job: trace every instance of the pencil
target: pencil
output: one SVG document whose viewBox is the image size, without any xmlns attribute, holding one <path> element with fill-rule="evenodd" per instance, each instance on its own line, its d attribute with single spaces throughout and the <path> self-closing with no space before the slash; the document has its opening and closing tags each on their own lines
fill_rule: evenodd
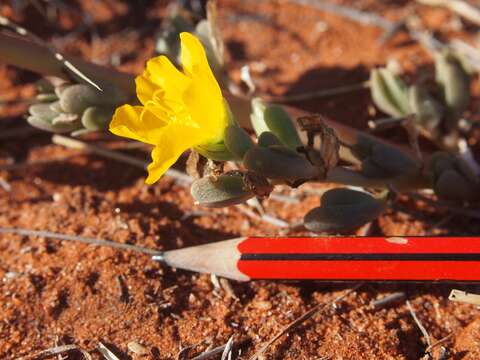
<svg viewBox="0 0 480 360">
<path fill-rule="evenodd" d="M 291 238 L 243 237 L 234 239 L 168 251 L 152 258 L 156 261 L 160 261 L 171 267 L 204 273 L 211 273 L 224 277 L 241 281 L 246 281 L 254 279 L 315 280 L 337 281 L 341 280 L 406 281 L 480 281 L 480 237 L 335 237 Z"/>
</svg>

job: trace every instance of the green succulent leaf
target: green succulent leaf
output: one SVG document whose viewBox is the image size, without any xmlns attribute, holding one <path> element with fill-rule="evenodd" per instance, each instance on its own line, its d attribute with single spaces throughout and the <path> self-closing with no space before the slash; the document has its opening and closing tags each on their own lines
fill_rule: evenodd
<svg viewBox="0 0 480 360">
<path fill-rule="evenodd" d="M 437 128 L 443 116 L 443 111 L 442 107 L 423 87 L 416 85 L 409 87 L 409 101 L 412 111 L 415 115 L 415 122 L 421 127 L 427 130 L 431 131 Z"/>
<path fill-rule="evenodd" d="M 225 131 L 225 144 L 228 150 L 239 159 L 243 159 L 244 155 L 254 144 L 248 133 L 240 127 L 236 125 L 228 125 Z"/>
<path fill-rule="evenodd" d="M 372 69 L 370 79 L 372 97 L 375 104 L 379 109 L 388 114 L 395 117 L 399 117 L 408 115 L 411 112 L 408 99 L 408 88 L 401 78 L 390 70 L 386 68 L 382 68 L 378 69 Z"/>
<path fill-rule="evenodd" d="M 81 118 L 81 122 L 84 127 L 88 130 L 92 131 L 96 131 L 103 130 L 107 128 L 112 118 L 114 112 L 113 108 L 98 107 L 94 106 L 95 107 L 90 107 L 85 110 Z"/>
<path fill-rule="evenodd" d="M 379 216 L 385 207 L 384 201 L 376 199 L 370 195 L 362 192 L 348 189 L 333 189 L 326 192 L 322 197 L 321 202 L 321 206 L 313 209 L 307 213 L 304 219 L 304 226 L 309 230 L 317 233 L 328 232 L 344 232 L 353 230 L 373 220 Z"/>
<path fill-rule="evenodd" d="M 47 121 L 51 123 L 54 118 L 60 114 L 56 111 L 51 108 L 50 104 L 46 103 L 38 103 L 40 104 L 35 104 L 30 106 L 28 110 L 31 116 Z"/>
<path fill-rule="evenodd" d="M 458 172 L 452 169 L 447 169 L 440 174 L 435 181 L 434 188 L 435 193 L 440 197 L 447 200 L 458 201 L 470 201 L 478 198 L 480 189 L 473 184 Z"/>
<path fill-rule="evenodd" d="M 82 115 L 86 109 L 92 106 L 106 106 L 115 107 L 126 100 L 127 100 L 124 94 L 119 89 L 108 87 L 104 87 L 104 91 L 100 91 L 90 86 L 82 84 L 74 84 L 66 87 L 60 94 L 60 105 L 64 112 Z"/>
<path fill-rule="evenodd" d="M 305 180 L 315 178 L 318 174 L 318 170 L 304 157 L 300 154 L 293 151 L 288 148 L 281 145 L 275 145 L 268 147 L 254 146 L 246 153 L 243 162 L 245 167 L 266 177 L 272 179 L 277 179 L 287 181 Z"/>
<path fill-rule="evenodd" d="M 205 177 L 194 181 L 191 187 L 191 192 L 192 196 L 199 205 L 206 207 L 224 207 L 242 203 L 254 196 L 253 192 L 249 190 L 244 181 L 242 175 L 234 175 L 227 174 L 216 177 Z"/>
<path fill-rule="evenodd" d="M 372 152 L 370 158 L 374 164 L 388 173 L 395 176 L 400 175 L 416 174 L 420 170 L 421 164 L 413 158 L 390 146 L 387 146 L 379 142 L 372 146 Z"/>
<path fill-rule="evenodd" d="M 299 135 L 291 118 L 287 112 L 280 106 L 272 104 L 267 104 L 258 98 L 252 99 L 252 107 L 253 111 L 251 115 L 251 122 L 258 137 L 264 132 L 271 132 L 280 140 L 283 145 L 295 150 L 302 145 Z"/>
<path fill-rule="evenodd" d="M 282 142 L 272 133 L 268 131 L 264 131 L 266 132 L 261 133 L 257 140 L 258 145 L 263 147 L 267 147 L 275 145 L 281 146 Z"/>
<path fill-rule="evenodd" d="M 470 100 L 470 85 L 471 79 L 460 58 L 452 53 L 448 52 L 442 52 L 435 57 L 436 81 L 441 91 L 442 98 L 447 110 L 447 125 L 452 129 L 457 127 L 458 121 L 463 113 L 468 107 Z"/>
</svg>

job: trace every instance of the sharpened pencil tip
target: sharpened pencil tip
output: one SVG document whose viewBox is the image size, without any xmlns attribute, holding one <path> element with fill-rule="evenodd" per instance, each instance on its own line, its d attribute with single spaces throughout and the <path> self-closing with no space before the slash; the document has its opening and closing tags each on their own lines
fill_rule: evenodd
<svg viewBox="0 0 480 360">
<path fill-rule="evenodd" d="M 162 254 L 164 253 L 152 256 L 152 260 L 155 261 L 161 262 L 164 263 L 165 261 L 164 254 Z"/>
</svg>

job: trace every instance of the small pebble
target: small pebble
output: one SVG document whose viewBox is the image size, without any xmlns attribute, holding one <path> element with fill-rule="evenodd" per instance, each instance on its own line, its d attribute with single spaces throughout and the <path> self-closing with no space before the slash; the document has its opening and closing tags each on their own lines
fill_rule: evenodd
<svg viewBox="0 0 480 360">
<path fill-rule="evenodd" d="M 132 341 L 127 344 L 129 351 L 137 355 L 147 355 L 149 352 L 147 348 L 139 343 L 134 341 Z"/>
</svg>

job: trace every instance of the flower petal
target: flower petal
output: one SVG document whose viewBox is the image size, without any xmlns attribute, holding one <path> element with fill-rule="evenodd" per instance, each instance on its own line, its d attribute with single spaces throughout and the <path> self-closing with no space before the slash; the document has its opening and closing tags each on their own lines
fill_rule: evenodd
<svg viewBox="0 0 480 360">
<path fill-rule="evenodd" d="M 214 142 L 222 139 L 227 122 L 227 115 L 220 87 L 214 76 L 209 64 L 203 47 L 201 43 L 196 37 L 189 33 L 184 32 L 180 34 L 181 42 L 181 59 L 184 71 L 192 80 L 190 85 L 185 92 L 183 98 L 193 121 L 199 125 L 203 130 L 210 133 L 211 140 Z"/>
<path fill-rule="evenodd" d="M 144 107 L 140 106 L 124 105 L 116 109 L 109 127 L 109 130 L 116 135 L 125 137 L 151 144 L 157 144 L 165 128 L 166 122 L 155 115 Z"/>
<path fill-rule="evenodd" d="M 154 93 L 159 87 L 148 78 L 150 77 L 145 76 L 145 71 L 144 74 L 136 77 L 135 79 L 136 89 L 136 93 L 138 98 L 143 105 L 146 105 L 147 102 L 152 99 Z"/>
<path fill-rule="evenodd" d="M 174 66 L 167 57 L 162 55 L 151 59 L 147 63 L 146 69 L 142 75 L 136 78 L 136 90 L 138 98 L 143 104 L 152 99 L 155 91 L 161 88 L 168 97 L 178 97 L 188 86 L 191 80 L 187 77 Z"/>
<path fill-rule="evenodd" d="M 148 169 L 149 174 L 146 180 L 146 184 L 151 184 L 157 181 L 178 159 L 184 151 L 196 145 L 203 140 L 201 134 L 195 129 L 182 126 L 177 126 L 171 125 L 166 127 L 162 137 L 153 150 L 151 154 L 153 162 L 149 164 Z"/>
<path fill-rule="evenodd" d="M 190 33 L 186 32 L 182 32 L 180 35 L 181 43 L 181 61 L 184 72 L 187 76 L 194 78 L 201 78 L 203 82 L 207 82 L 212 88 L 211 90 L 215 90 L 216 95 L 221 94 L 221 91 L 217 81 L 210 67 L 204 48 L 199 39 Z"/>
</svg>

